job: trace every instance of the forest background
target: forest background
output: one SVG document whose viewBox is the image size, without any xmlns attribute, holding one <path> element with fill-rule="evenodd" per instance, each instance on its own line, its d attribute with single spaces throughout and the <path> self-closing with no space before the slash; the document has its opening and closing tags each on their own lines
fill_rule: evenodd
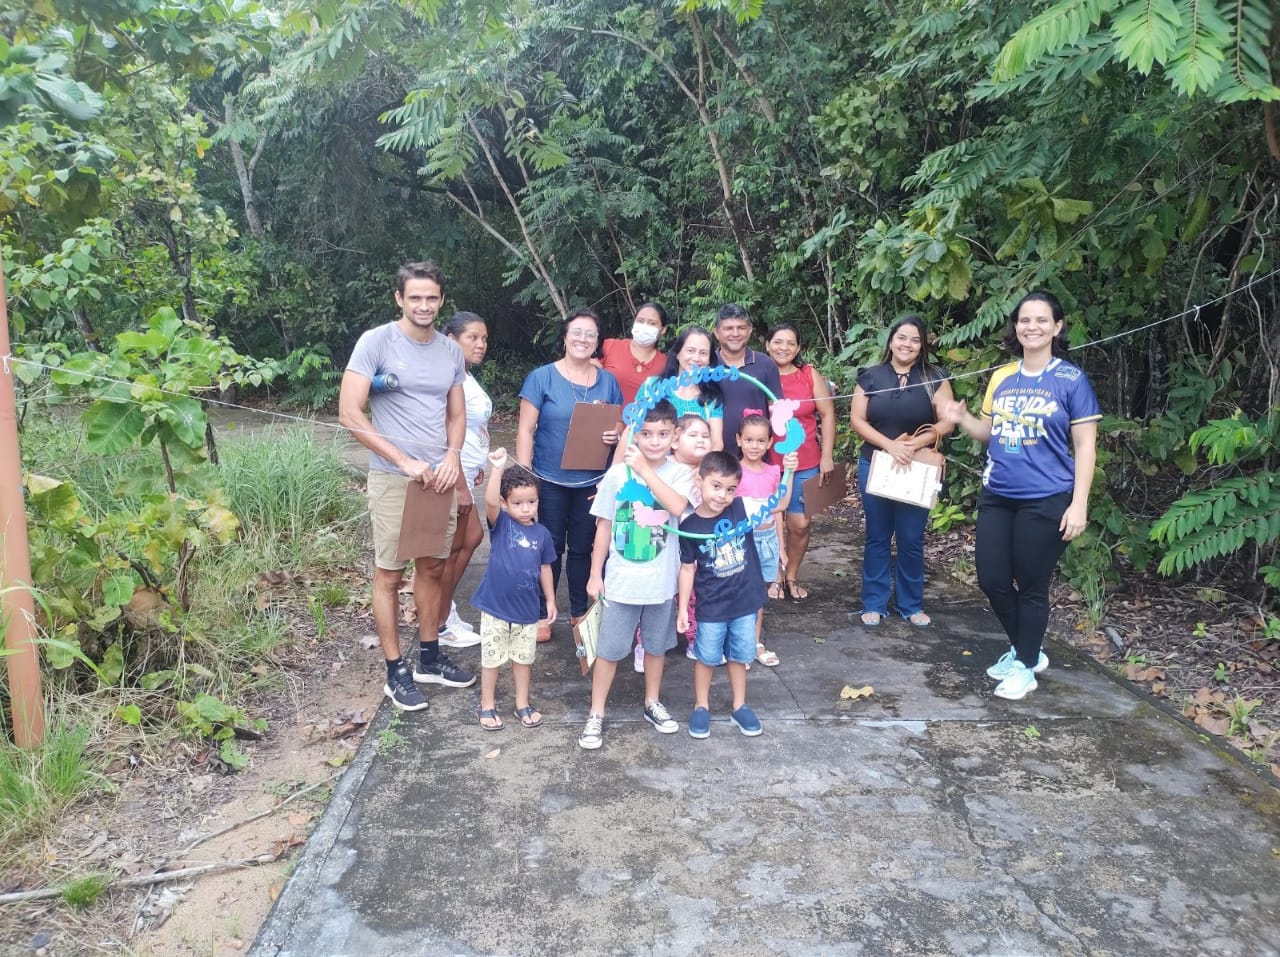
<svg viewBox="0 0 1280 957">
<path fill-rule="evenodd" d="M 345 358 L 359 333 L 392 317 L 391 276 L 399 262 L 432 257 L 446 268 L 449 300 L 490 320 L 490 359 L 477 374 L 496 397 L 513 397 L 526 369 L 552 355 L 558 319 L 582 304 L 601 312 L 611 334 L 624 335 L 640 302 L 659 300 L 679 323 L 708 323 L 721 302 L 746 304 L 759 331 L 784 318 L 801 326 L 808 357 L 846 394 L 858 368 L 878 359 L 889 324 L 906 311 L 925 315 L 959 396 L 974 400 L 1004 355 L 999 335 L 1007 310 L 1030 288 L 1048 288 L 1066 304 L 1074 360 L 1088 371 L 1105 411 L 1090 526 L 1062 566 L 1096 625 L 1123 575 L 1154 572 L 1216 584 L 1256 606 L 1261 640 L 1280 639 L 1275 603 L 1280 535 L 1280 280 L 1276 268 L 1279 142 L 1274 113 L 1280 23 L 1267 0 L 1002 2 L 803 0 L 266 2 L 239 0 L 34 0 L 0 7 L 0 228 L 23 407 L 23 446 L 46 657 L 74 685 L 117 689 L 116 718 L 134 728 L 154 719 L 157 693 L 191 731 L 215 738 L 232 766 L 242 717 L 217 680 L 261 651 L 268 622 L 221 622 L 211 610 L 228 593 L 200 592 L 200 577 L 218 579 L 216 554 L 257 523 L 208 423 L 208 401 L 236 386 L 239 400 L 307 411 L 332 402 Z M 244 576 L 303 559 L 266 550 L 356 518 L 329 488 L 313 514 L 263 536 Z M 949 498 L 933 516 L 936 529 L 968 521 L 978 485 L 977 448 L 955 440 Z M 282 485 L 266 472 L 247 485 Z M 244 463 L 279 452 L 237 453 Z M 245 659 L 225 650 L 236 634 Z"/>
</svg>

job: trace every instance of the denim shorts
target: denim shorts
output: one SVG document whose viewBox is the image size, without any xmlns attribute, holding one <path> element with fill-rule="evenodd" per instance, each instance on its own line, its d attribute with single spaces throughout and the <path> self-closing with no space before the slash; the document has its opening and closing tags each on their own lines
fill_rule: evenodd
<svg viewBox="0 0 1280 957">
<path fill-rule="evenodd" d="M 778 578 L 780 545 L 776 527 L 772 525 L 765 528 L 754 529 L 752 533 L 761 567 L 763 581 L 768 584 L 776 582 Z"/>
<path fill-rule="evenodd" d="M 804 514 L 805 510 L 803 491 L 803 483 L 809 479 L 819 474 L 820 467 L 812 467 L 807 469 L 797 470 L 792 477 L 792 492 L 786 512 L 790 514 Z"/>
<path fill-rule="evenodd" d="M 719 665 L 723 659 L 744 664 L 754 660 L 756 652 L 755 630 L 756 612 L 725 622 L 710 622 L 699 620 L 694 645 L 695 656 L 700 663 L 711 666 Z"/>
</svg>

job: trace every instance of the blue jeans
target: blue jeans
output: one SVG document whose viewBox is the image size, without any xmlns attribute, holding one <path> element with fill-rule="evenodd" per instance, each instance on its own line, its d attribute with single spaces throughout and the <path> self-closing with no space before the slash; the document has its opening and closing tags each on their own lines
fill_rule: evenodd
<svg viewBox="0 0 1280 957">
<path fill-rule="evenodd" d="M 873 495 L 867 495 L 866 486 L 870 468 L 869 457 L 862 457 L 859 462 L 858 476 L 866 527 L 863 564 L 862 611 L 887 615 L 889 605 L 892 558 L 892 543 L 896 538 L 897 560 L 892 576 L 897 610 L 904 618 L 923 610 L 924 558 L 924 533 L 929 513 L 926 509 Z"/>
<path fill-rule="evenodd" d="M 557 559 L 552 565 L 553 589 L 558 589 L 563 562 L 567 572 L 570 610 L 572 616 L 583 616 L 589 607 L 586 589 L 590 574 L 591 556 L 595 533 L 595 520 L 590 513 L 590 503 L 596 492 L 596 487 L 573 488 L 543 480 L 539 493 L 539 521 L 550 533 Z"/>
</svg>

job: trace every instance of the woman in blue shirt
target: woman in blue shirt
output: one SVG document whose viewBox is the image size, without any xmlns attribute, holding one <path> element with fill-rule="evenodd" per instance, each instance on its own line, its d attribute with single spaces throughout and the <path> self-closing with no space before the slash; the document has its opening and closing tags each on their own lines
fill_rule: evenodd
<svg viewBox="0 0 1280 957">
<path fill-rule="evenodd" d="M 612 374 L 591 364 L 600 340 L 601 321 L 593 311 L 581 308 L 562 323 L 563 357 L 530 372 L 521 389 L 515 459 L 542 480 L 538 521 L 550 532 L 557 557 L 552 566 L 554 585 L 558 588 L 562 565 L 566 568 L 571 615 L 576 619 L 585 614 L 588 607 L 587 584 L 596 523 L 590 512 L 590 502 L 603 471 L 563 469 L 561 465 L 574 406 L 579 403 L 622 403 L 621 389 Z M 618 444 L 619 427 L 602 433 L 602 441 L 609 446 Z M 538 641 L 550 640 L 550 622 L 539 622 Z"/>
<path fill-rule="evenodd" d="M 938 402 L 939 417 L 956 424 L 989 448 L 979 498 L 975 557 L 979 583 L 1010 640 L 1011 648 L 986 673 L 999 681 L 995 695 L 1016 701 L 1037 687 L 1035 675 L 1048 668 L 1048 660 L 1041 649 L 1048 619 L 1048 592 L 1054 570 L 1068 543 L 1084 531 L 1096 461 L 1097 424 L 1102 412 L 1084 371 L 1062 358 L 1068 350 L 1062 305 L 1049 293 L 1038 291 L 1027 294 L 1007 318 L 1004 345 L 1021 360 L 996 369 L 988 386 L 979 417 L 972 415 L 961 402 Z"/>
</svg>

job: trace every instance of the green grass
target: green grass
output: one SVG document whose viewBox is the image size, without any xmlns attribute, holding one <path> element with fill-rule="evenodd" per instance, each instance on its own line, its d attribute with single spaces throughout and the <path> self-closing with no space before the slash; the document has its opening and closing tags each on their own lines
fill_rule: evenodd
<svg viewBox="0 0 1280 957">
<path fill-rule="evenodd" d="M 86 910 L 95 904 L 110 885 L 111 879 L 110 875 L 99 872 L 94 872 L 75 879 L 69 882 L 63 887 L 61 895 L 64 902 L 76 910 Z"/>
<path fill-rule="evenodd" d="M 44 744 L 40 748 L 29 751 L 18 749 L 6 741 L 0 742 L 0 845 L 6 845 L 20 836 L 33 836 L 55 821 L 66 806 L 94 786 L 101 779 L 86 750 L 91 734 L 86 724 L 65 725 L 55 720 L 47 728 Z"/>
</svg>

